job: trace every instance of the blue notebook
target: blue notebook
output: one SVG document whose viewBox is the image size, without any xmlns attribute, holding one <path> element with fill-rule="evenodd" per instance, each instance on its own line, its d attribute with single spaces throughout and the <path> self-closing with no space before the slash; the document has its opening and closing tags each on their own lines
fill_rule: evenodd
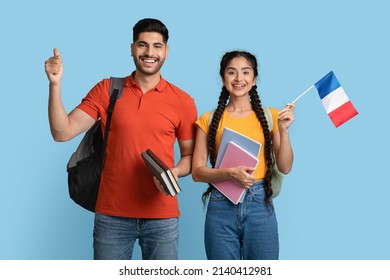
<svg viewBox="0 0 390 280">
<path fill-rule="evenodd" d="M 229 128 L 225 127 L 223 132 L 217 157 L 215 167 L 219 168 L 222 159 L 228 145 L 229 141 L 231 141 L 235 143 L 251 154 L 255 157 L 258 158 L 259 153 L 261 148 L 261 143 L 258 142 L 240 133 Z"/>
</svg>

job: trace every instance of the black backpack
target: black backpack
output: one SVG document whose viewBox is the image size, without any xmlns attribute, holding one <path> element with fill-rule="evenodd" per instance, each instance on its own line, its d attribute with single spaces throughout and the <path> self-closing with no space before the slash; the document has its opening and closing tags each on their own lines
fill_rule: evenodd
<svg viewBox="0 0 390 280">
<path fill-rule="evenodd" d="M 70 158 L 67 165 L 69 194 L 72 200 L 79 205 L 88 210 L 94 212 L 100 183 L 101 172 L 104 165 L 104 158 L 108 137 L 112 115 L 116 100 L 119 99 L 122 93 L 124 82 L 124 78 L 115 78 L 111 77 L 110 82 L 110 88 L 109 92 L 110 96 L 110 101 L 108 109 L 106 128 L 105 127 L 104 138 L 101 130 L 101 121 L 99 120 L 87 131 L 76 150 Z"/>
</svg>

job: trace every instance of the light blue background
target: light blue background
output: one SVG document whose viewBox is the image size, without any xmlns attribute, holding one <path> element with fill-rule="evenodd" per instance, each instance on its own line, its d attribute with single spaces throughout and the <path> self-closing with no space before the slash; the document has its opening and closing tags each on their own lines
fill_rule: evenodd
<svg viewBox="0 0 390 280">
<path fill-rule="evenodd" d="M 48 82 L 44 72 L 44 61 L 51 55 L 54 47 L 58 47 L 64 60 L 63 99 L 67 111 L 74 108 L 93 85 L 105 77 L 128 75 L 134 68 L 128 49 L 132 39 L 132 26 L 143 17 L 160 18 L 170 30 L 170 53 L 162 71 L 165 78 L 187 91 L 194 97 L 200 113 L 213 109 L 220 91 L 219 62 L 224 52 L 237 48 L 250 51 L 257 55 L 260 65 L 259 89 L 264 104 L 282 108 L 332 69 L 360 114 L 336 130 L 326 114 L 315 89 L 297 102 L 296 120 L 290 130 L 295 156 L 293 171 L 286 177 L 281 194 L 275 201 L 280 231 L 280 259 L 390 259 L 389 185 L 388 179 L 389 137 L 388 109 L 389 99 L 390 2 L 386 0 L 356 1 L 331 0 L 311 1 L 254 0 L 174 1 L 151 0 L 147 1 L 26 1 L 1 1 L 0 8 L 0 32 L 1 36 L 0 73 L 2 88 L 1 116 L 0 259 L 92 259 L 93 215 L 74 204 L 68 197 L 66 163 L 81 138 L 64 143 L 54 143 L 50 134 L 47 115 Z M 205 259 L 203 244 L 204 210 L 200 198 L 207 185 L 193 182 L 190 176 L 180 180 L 183 191 L 180 195 L 181 224 L 180 259 Z M 137 248 L 135 258 L 141 256 Z"/>
</svg>

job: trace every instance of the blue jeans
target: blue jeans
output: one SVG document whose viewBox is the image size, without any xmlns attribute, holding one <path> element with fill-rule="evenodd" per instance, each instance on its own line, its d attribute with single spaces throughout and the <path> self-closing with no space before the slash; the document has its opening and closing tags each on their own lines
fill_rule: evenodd
<svg viewBox="0 0 390 280">
<path fill-rule="evenodd" d="M 241 259 L 250 260 L 271 260 L 278 259 L 279 255 L 279 249 L 278 230 L 276 217 L 273 206 L 269 205 L 264 202 L 264 194 L 265 196 L 263 181 L 255 183 L 247 192 L 243 202 L 236 205 L 231 202 L 216 189 L 211 192 L 206 214 L 205 229 L 205 247 L 208 260 L 237 260 Z"/>
<path fill-rule="evenodd" d="M 132 259 L 133 249 L 135 241 L 139 238 L 139 242 L 142 252 L 142 258 L 145 260 L 174 260 L 178 258 L 179 223 L 178 218 L 160 219 L 140 219 L 134 218 L 114 217 L 95 213 L 94 238 L 94 260 L 127 260 Z"/>
</svg>

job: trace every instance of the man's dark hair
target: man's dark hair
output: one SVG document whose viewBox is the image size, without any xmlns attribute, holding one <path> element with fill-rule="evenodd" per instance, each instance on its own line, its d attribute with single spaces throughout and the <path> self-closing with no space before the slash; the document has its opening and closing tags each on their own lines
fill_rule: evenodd
<svg viewBox="0 0 390 280">
<path fill-rule="evenodd" d="M 168 33 L 168 29 L 166 27 L 160 20 L 150 18 L 146 18 L 139 21 L 134 25 L 133 30 L 133 42 L 137 42 L 140 33 L 147 32 L 155 32 L 160 33 L 163 37 L 163 41 L 166 45 L 167 44 L 169 37 Z"/>
</svg>

